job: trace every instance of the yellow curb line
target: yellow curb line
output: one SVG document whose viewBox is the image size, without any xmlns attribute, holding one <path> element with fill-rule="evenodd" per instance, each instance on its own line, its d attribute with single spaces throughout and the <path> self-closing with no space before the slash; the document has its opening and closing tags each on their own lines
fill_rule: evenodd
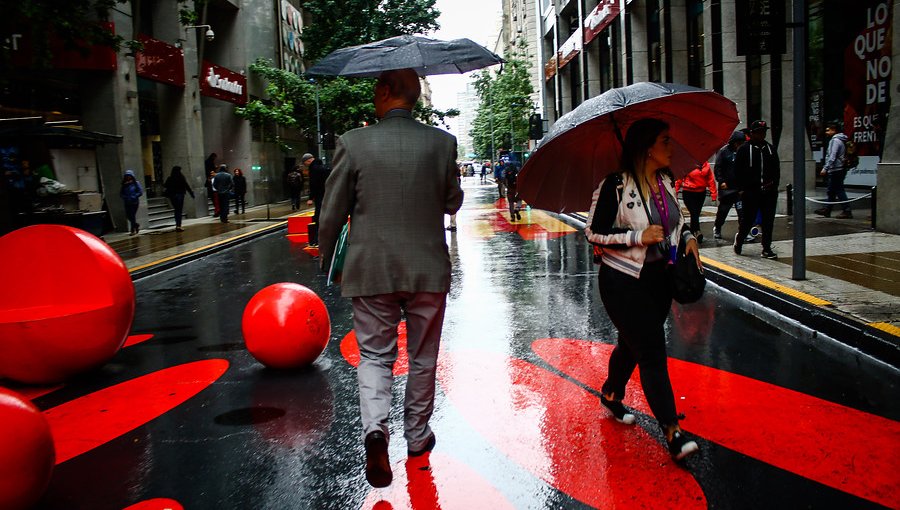
<svg viewBox="0 0 900 510">
<path fill-rule="evenodd" d="M 736 275 L 768 288 L 790 296 L 813 305 L 820 306 L 831 306 L 831 302 L 824 300 L 759 276 L 739 269 L 701 255 L 701 259 L 702 263 Z"/>
<path fill-rule="evenodd" d="M 873 323 L 869 323 L 868 325 L 873 328 L 886 332 L 896 337 L 900 337 L 900 327 L 895 326 L 889 323 L 877 322 Z"/>
<path fill-rule="evenodd" d="M 279 227 L 286 225 L 287 221 L 281 221 L 281 222 L 242 234 L 231 238 L 226 239 L 207 245 L 190 250 L 189 251 L 174 255 L 146 264 L 129 269 L 129 273 L 131 273 L 151 267 L 196 253 L 200 251 L 206 250 L 222 244 L 230 242 L 255 234 L 269 230 L 273 230 Z"/>
</svg>

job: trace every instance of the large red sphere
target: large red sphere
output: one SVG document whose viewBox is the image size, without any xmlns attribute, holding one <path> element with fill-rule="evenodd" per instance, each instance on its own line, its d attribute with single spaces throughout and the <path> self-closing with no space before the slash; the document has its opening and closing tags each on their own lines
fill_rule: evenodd
<svg viewBox="0 0 900 510">
<path fill-rule="evenodd" d="M 0 508 L 7 510 L 28 509 L 41 498 L 49 483 L 55 462 L 55 452 L 50 427 L 44 415 L 30 402 L 16 393 L 0 387 Z"/>
<path fill-rule="evenodd" d="M 82 230 L 60 225 L 36 225 L 14 231 L 0 238 L 0 251 L 4 258 L 0 271 L 3 290 L 0 294 L 0 376 L 25 383 L 42 384 L 57 382 L 105 363 L 115 355 L 126 339 L 134 317 L 135 293 L 128 270 L 116 252 L 100 239 Z"/>
<path fill-rule="evenodd" d="M 277 283 L 264 288 L 253 297 L 245 308 L 242 319 L 242 329 L 245 343 L 250 353 L 259 361 L 265 365 L 274 368 L 296 368 L 312 364 L 325 348 L 330 336 L 330 319 L 324 303 L 315 292 L 304 286 L 293 283 Z"/>
</svg>

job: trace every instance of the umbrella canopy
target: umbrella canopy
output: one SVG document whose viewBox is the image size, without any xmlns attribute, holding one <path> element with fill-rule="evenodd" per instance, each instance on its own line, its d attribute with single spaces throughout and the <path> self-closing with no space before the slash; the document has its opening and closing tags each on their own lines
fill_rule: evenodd
<svg viewBox="0 0 900 510">
<path fill-rule="evenodd" d="M 559 118 L 531 155 L 519 175 L 519 196 L 533 207 L 559 212 L 585 211 L 589 209 L 592 193 L 606 176 L 621 170 L 622 141 L 629 128 L 635 121 L 645 118 L 657 118 L 669 124 L 673 152 L 670 168 L 678 179 L 711 157 L 726 142 L 739 122 L 736 106 L 732 101 L 714 92 L 684 85 L 661 83 L 638 83 L 622 88 L 612 89 L 583 103 L 567 114 Z"/>
<path fill-rule="evenodd" d="M 459 74 L 504 62 L 504 60 L 477 43 L 465 38 L 448 41 L 436 40 L 418 36 L 404 35 L 366 44 L 335 50 L 307 70 L 307 74 L 355 77 L 378 77 L 383 71 L 409 68 L 415 69 L 419 76 L 445 74 Z"/>
</svg>

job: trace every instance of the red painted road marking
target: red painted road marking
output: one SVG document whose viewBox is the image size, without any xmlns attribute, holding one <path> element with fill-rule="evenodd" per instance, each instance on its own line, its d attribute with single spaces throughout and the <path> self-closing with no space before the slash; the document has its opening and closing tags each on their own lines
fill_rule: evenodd
<svg viewBox="0 0 900 510">
<path fill-rule="evenodd" d="M 398 356 L 393 367 L 393 376 L 408 375 L 407 331 L 405 321 L 401 321 L 398 326 Z M 355 333 L 352 329 L 341 341 L 340 348 L 342 354 L 349 364 L 357 368 L 360 360 L 360 353 Z"/>
<path fill-rule="evenodd" d="M 150 340 L 155 336 L 152 334 L 141 334 L 139 335 L 132 335 L 127 337 L 125 343 L 123 344 L 123 348 L 138 344 Z"/>
<path fill-rule="evenodd" d="M 165 369 L 112 386 L 44 411 L 51 427 L 55 445 L 58 464 L 98 447 L 160 416 L 189 399 L 216 381 L 228 368 L 229 362 L 220 358 L 189 363 Z"/>
<path fill-rule="evenodd" d="M 51 393 L 64 387 L 64 384 L 56 384 L 58 385 L 46 386 L 17 386 L 11 387 L 3 386 L 21 395 L 25 398 L 32 400 Z"/>
<path fill-rule="evenodd" d="M 900 507 L 900 423 L 764 382 L 702 365 L 669 358 L 668 366 L 679 407 L 688 417 L 682 424 L 686 430 L 748 456 L 834 488 L 892 508 Z M 567 339 L 541 339 L 533 343 L 533 350 L 553 366 L 598 391 L 606 378 L 608 357 L 614 346 L 605 343 Z M 651 411 L 634 379 L 629 385 L 625 403 L 647 414 Z"/>
<path fill-rule="evenodd" d="M 393 465 L 394 480 L 387 489 L 371 490 L 361 508 L 377 510 L 423 510 L 458 509 L 480 509 L 501 510 L 514 508 L 508 500 L 494 487 L 468 466 L 449 456 L 436 453 L 432 453 L 398 462 Z"/>
<path fill-rule="evenodd" d="M 149 500 L 143 501 L 127 507 L 122 510 L 184 510 L 184 508 L 181 504 L 174 500 L 166 498 L 156 498 Z"/>
<path fill-rule="evenodd" d="M 442 353 L 438 371 L 439 380 L 446 394 L 471 425 L 506 455 L 557 489 L 589 505 L 600 508 L 707 508 L 702 490 L 690 473 L 674 464 L 665 448 L 640 427 L 627 426 L 605 418 L 598 398 L 572 382 L 520 359 L 511 359 L 499 354 L 474 351 Z"/>
</svg>

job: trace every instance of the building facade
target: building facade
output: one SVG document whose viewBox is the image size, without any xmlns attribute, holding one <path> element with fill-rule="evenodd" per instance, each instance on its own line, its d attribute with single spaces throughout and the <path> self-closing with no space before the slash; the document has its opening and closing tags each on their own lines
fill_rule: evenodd
<svg viewBox="0 0 900 510">
<path fill-rule="evenodd" d="M 86 60 L 95 60 L 97 55 L 108 55 L 101 65 L 56 58 L 50 69 L 39 70 L 28 66 L 28 57 L 3 98 L 2 118 L 26 116 L 44 124 L 63 117 L 68 126 L 84 133 L 103 133 L 118 136 L 118 143 L 104 143 L 87 152 L 71 149 L 47 150 L 32 147 L 14 148 L 20 159 L 30 158 L 31 165 L 46 167 L 70 189 L 99 191 L 115 230 L 126 230 L 125 212 L 118 193 L 124 171 L 131 168 L 147 188 L 139 209 L 138 223 L 148 226 L 148 204 L 162 200 L 162 184 L 174 166 L 180 166 L 197 198 L 186 200 L 185 213 L 188 218 L 208 216 L 210 208 L 205 187 L 207 157 L 217 153 L 216 163 L 242 169 L 248 181 L 247 201 L 252 205 L 282 199 L 283 170 L 310 148 L 306 138 L 293 133 L 281 133 L 290 149 L 279 148 L 235 113 L 235 108 L 246 104 L 249 98 L 265 97 L 265 83 L 250 74 L 249 67 L 259 57 L 270 59 L 278 66 L 299 73 L 303 71 L 299 36 L 304 26 L 298 0 L 262 0 L 251 2 L 232 0 L 209 0 L 197 9 L 198 19 L 190 25 L 179 18 L 179 9 L 194 10 L 193 2 L 174 0 L 131 0 L 111 9 L 108 23 L 117 35 L 141 42 L 141 48 L 116 52 L 94 47 Z"/>
<path fill-rule="evenodd" d="M 769 0 L 537 0 L 534 14 L 539 20 L 541 49 L 537 63 L 543 71 L 541 102 L 544 117 L 552 122 L 586 100 L 612 88 L 643 81 L 674 82 L 717 91 L 736 103 L 743 127 L 757 119 L 765 119 L 772 127 L 769 137 L 782 157 L 782 188 L 793 181 L 793 123 L 794 81 L 792 3 Z M 807 112 L 805 139 L 805 187 L 811 191 L 816 185 L 825 147 L 824 123 L 839 119 L 861 157 L 859 167 L 848 175 L 847 184 L 865 192 L 877 184 L 878 230 L 900 234 L 900 206 L 894 198 L 900 191 L 899 153 L 892 141 L 897 139 L 900 118 L 889 114 L 897 106 L 900 90 L 893 84 L 892 69 L 900 54 L 893 30 L 898 14 L 895 0 L 860 0 L 851 6 L 824 0 L 805 0 L 806 58 L 801 64 L 807 81 L 803 99 Z"/>
</svg>

